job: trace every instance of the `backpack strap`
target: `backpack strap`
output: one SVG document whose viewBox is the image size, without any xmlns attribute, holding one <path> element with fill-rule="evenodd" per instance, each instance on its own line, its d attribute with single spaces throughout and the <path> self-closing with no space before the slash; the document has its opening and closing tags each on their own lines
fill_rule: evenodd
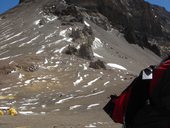
<svg viewBox="0 0 170 128">
<path fill-rule="evenodd" d="M 168 85 L 170 82 L 169 83 L 170 75 L 170 60 L 166 60 L 168 61 L 164 62 L 158 66 L 155 70 L 153 74 L 153 78 L 151 82 L 149 90 L 150 102 L 152 106 L 161 110 L 161 108 L 165 109 L 167 107 L 161 105 L 164 105 L 162 104 L 162 100 L 166 94 L 163 92 L 167 92 L 165 91 L 167 86 L 170 86 L 170 85 Z M 169 93 L 168 95 L 170 95 Z"/>
<path fill-rule="evenodd" d="M 137 76 L 133 82 L 132 82 L 130 86 L 131 88 L 131 93 L 129 97 L 130 97 L 128 103 L 128 104 L 125 115 L 125 123 L 127 127 L 132 124 L 133 124 L 133 121 L 135 117 L 139 110 L 145 106 L 148 99 L 148 90 L 150 83 L 151 79 L 150 81 L 150 75 L 152 74 L 152 70 L 150 70 L 150 66 L 149 68 L 145 68 L 147 69 L 142 70 L 138 77 Z M 149 77 L 149 79 L 145 77 L 146 78 L 142 77 L 146 75 L 147 73 Z"/>
<path fill-rule="evenodd" d="M 170 67 L 170 60 L 168 60 L 162 63 L 154 69 L 153 74 L 153 79 L 151 81 L 149 89 L 149 96 L 152 96 L 153 91 L 156 87 L 157 85 L 161 84 L 161 78 L 163 78 L 163 75 L 168 68 Z"/>
</svg>

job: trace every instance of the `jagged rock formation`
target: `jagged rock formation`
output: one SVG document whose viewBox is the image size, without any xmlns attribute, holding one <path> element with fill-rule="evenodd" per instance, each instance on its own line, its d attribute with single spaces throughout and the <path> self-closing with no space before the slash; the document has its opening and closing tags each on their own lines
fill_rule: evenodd
<svg viewBox="0 0 170 128">
<path fill-rule="evenodd" d="M 168 12 L 163 8 L 157 6 L 151 5 L 143 0 L 120 0 L 122 1 L 116 0 L 99 0 L 101 1 L 95 0 L 65 0 L 70 4 L 72 4 L 83 7 L 94 12 L 99 12 L 108 18 L 111 23 L 114 27 L 119 29 L 120 31 L 124 33 L 127 40 L 131 43 L 139 44 L 140 46 L 145 47 L 146 47 L 152 50 L 157 54 L 160 55 L 165 53 L 163 52 L 169 52 L 169 50 L 165 49 L 164 45 L 168 46 L 169 48 L 170 36 L 170 13 Z M 153 50 L 153 48 L 157 48 L 155 49 Z M 161 51 L 158 50 L 161 49 Z"/>
<path fill-rule="evenodd" d="M 93 60 L 94 57 L 92 47 L 94 39 L 94 34 L 91 28 L 92 27 L 89 27 L 85 25 L 84 26 L 83 28 L 79 28 L 77 27 L 72 29 L 70 35 L 68 36 L 72 39 L 72 43 L 70 43 L 64 51 L 64 53 L 71 55 L 75 55 L 81 58 L 89 60 Z"/>
<path fill-rule="evenodd" d="M 76 6 L 70 5 L 66 5 L 65 3 L 58 1 L 54 2 L 56 3 L 50 3 L 44 6 L 44 9 L 43 9 L 46 14 L 52 13 L 53 14 L 58 16 L 62 23 L 62 25 L 70 24 L 74 22 L 81 22 L 82 24 L 83 20 L 83 17 L 78 9 L 79 8 L 74 7 Z"/>
</svg>

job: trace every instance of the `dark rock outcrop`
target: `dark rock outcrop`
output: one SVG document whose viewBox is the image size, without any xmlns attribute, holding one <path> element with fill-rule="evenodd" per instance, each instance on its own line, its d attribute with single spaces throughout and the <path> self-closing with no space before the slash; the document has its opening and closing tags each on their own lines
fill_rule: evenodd
<svg viewBox="0 0 170 128">
<path fill-rule="evenodd" d="M 93 53 L 91 46 L 91 45 L 86 44 L 82 44 L 80 47 L 78 54 L 81 58 L 91 60 L 94 58 Z"/>
<path fill-rule="evenodd" d="M 20 0 L 20 3 L 26 3 L 31 2 L 36 0 Z"/>
<path fill-rule="evenodd" d="M 74 46 L 69 45 L 64 52 L 66 53 L 64 54 L 73 55 L 77 55 L 78 51 Z"/>
<path fill-rule="evenodd" d="M 24 63 L 26 64 L 18 65 L 18 69 L 19 68 L 27 72 L 34 72 L 38 70 L 39 68 L 37 64 L 31 63 L 26 63 L 28 64 Z"/>
<path fill-rule="evenodd" d="M 72 44 L 67 47 L 64 52 L 65 54 L 74 55 L 78 56 L 79 57 L 84 59 L 91 60 L 94 58 L 92 47 L 91 47 L 93 43 L 94 39 L 94 34 L 91 28 L 92 27 L 89 27 L 85 25 L 83 28 L 77 28 L 73 29 L 70 35 L 69 35 L 72 39 L 73 40 Z"/>
<path fill-rule="evenodd" d="M 90 68 L 99 69 L 106 69 L 105 63 L 103 61 L 99 60 L 91 62 L 90 62 L 89 66 Z"/>
<path fill-rule="evenodd" d="M 54 15 L 57 15 L 61 21 L 63 25 L 64 24 L 67 24 L 71 22 L 71 23 L 76 22 L 81 22 L 82 24 L 83 20 L 83 17 L 80 12 L 80 11 L 76 6 L 72 5 L 68 5 L 66 4 L 62 1 L 58 1 L 54 2 L 50 2 L 46 5 L 44 6 L 43 10 L 46 14 L 50 14 L 50 13 Z"/>
<path fill-rule="evenodd" d="M 9 66 L 11 65 L 1 65 L 0 70 L 0 75 L 7 75 L 11 73 L 11 72 L 16 70 L 15 67 Z"/>
</svg>

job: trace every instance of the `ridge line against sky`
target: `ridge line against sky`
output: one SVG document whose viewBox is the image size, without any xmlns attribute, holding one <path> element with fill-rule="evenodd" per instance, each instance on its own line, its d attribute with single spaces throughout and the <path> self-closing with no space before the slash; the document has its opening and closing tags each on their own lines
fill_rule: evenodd
<svg viewBox="0 0 170 128">
<path fill-rule="evenodd" d="M 152 4 L 162 6 L 160 7 L 165 7 L 166 10 L 170 12 L 170 0 L 144 0 Z"/>
<path fill-rule="evenodd" d="M 0 14 L 1 14 L 18 5 L 20 0 L 0 0 Z M 158 5 L 166 8 L 166 10 L 170 12 L 170 0 L 144 0 L 152 4 Z"/>
</svg>

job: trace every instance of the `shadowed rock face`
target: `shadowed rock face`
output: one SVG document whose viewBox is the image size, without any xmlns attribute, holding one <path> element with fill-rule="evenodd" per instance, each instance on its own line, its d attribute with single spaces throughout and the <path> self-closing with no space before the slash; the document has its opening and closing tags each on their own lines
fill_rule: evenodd
<svg viewBox="0 0 170 128">
<path fill-rule="evenodd" d="M 20 3 L 29 2 L 33 1 L 35 0 L 20 0 Z"/>
<path fill-rule="evenodd" d="M 99 12 L 108 18 L 112 25 L 117 28 L 122 32 L 124 33 L 126 38 L 130 43 L 134 43 L 138 44 L 142 47 L 146 47 L 152 50 L 153 47 L 157 47 L 154 51 L 155 53 L 159 55 L 163 54 L 164 48 L 162 47 L 165 43 L 170 42 L 170 13 L 165 10 L 164 8 L 153 5 L 151 5 L 143 0 L 120 0 L 122 1 L 116 0 L 65 0 L 70 4 L 75 4 L 75 5 L 83 7 L 90 10 Z M 153 44 L 153 39 L 157 39 L 157 44 L 160 44 L 158 48 L 155 44 Z M 160 52 L 159 50 L 160 46 L 162 48 Z M 147 42 L 150 41 L 150 44 Z"/>
</svg>

